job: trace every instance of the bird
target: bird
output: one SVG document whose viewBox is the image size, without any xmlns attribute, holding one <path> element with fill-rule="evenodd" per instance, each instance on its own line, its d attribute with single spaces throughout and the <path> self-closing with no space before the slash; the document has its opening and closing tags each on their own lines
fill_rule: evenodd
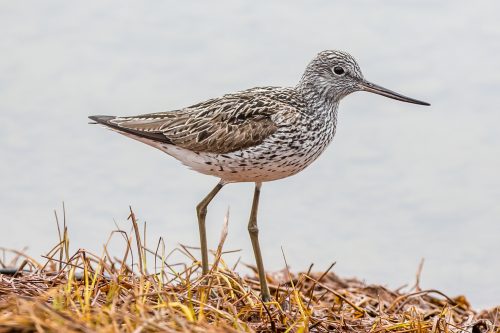
<svg viewBox="0 0 500 333">
<path fill-rule="evenodd" d="M 336 50 L 326 50 L 318 53 L 306 67 L 297 85 L 293 87 L 264 86 L 231 93 L 176 110 L 130 116 L 110 116 L 102 115 L 88 116 L 96 124 L 100 124 L 114 131 L 163 151 L 197 172 L 217 177 L 219 182 L 196 206 L 200 240 L 202 275 L 209 274 L 209 266 L 205 220 L 208 205 L 226 184 L 252 181 L 255 185 L 248 227 L 259 278 L 261 297 L 264 302 L 271 300 L 258 238 L 257 214 L 262 183 L 282 179 L 297 174 L 318 158 L 333 139 L 336 132 L 337 115 L 340 101 L 349 94 L 360 91 L 373 93 L 404 102 L 426 106 L 430 103 L 407 97 L 366 80 L 356 60 L 347 52 Z"/>
</svg>

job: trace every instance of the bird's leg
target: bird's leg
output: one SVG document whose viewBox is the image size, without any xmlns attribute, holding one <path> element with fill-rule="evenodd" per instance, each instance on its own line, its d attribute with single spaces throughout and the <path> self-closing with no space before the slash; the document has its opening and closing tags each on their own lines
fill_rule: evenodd
<svg viewBox="0 0 500 333">
<path fill-rule="evenodd" d="M 258 237 L 257 214 L 260 194 L 260 190 L 262 183 L 256 181 L 255 187 L 252 206 L 248 228 L 256 261 L 258 272 L 261 289 L 261 292 L 263 301 L 270 301 L 270 292 L 267 284 L 263 262 L 259 242 Z"/>
<path fill-rule="evenodd" d="M 203 200 L 198 204 L 196 208 L 198 220 L 199 227 L 200 241 L 200 245 L 202 257 L 202 271 L 203 275 L 207 274 L 209 270 L 208 265 L 208 253 L 206 231 L 205 224 L 205 220 L 207 212 L 207 207 L 212 200 L 220 190 L 225 184 L 222 179 Z"/>
</svg>

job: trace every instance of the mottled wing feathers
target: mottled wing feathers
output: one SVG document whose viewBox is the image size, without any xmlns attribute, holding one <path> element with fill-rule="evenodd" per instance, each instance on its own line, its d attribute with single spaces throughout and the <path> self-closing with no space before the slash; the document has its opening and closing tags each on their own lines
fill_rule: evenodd
<svg viewBox="0 0 500 333">
<path fill-rule="evenodd" d="M 94 120 L 124 132 L 171 144 L 197 152 L 208 152 L 221 154 L 239 150 L 252 146 L 257 145 L 277 130 L 277 126 L 270 117 L 278 110 L 281 102 L 269 96 L 269 90 L 263 90 L 254 89 L 213 99 L 176 111 L 156 113 L 130 117 L 120 117 L 104 121 Z"/>
</svg>

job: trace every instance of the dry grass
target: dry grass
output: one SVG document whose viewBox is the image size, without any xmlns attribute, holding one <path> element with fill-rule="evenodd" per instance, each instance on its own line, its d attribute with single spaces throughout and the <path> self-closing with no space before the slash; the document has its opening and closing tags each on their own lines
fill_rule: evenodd
<svg viewBox="0 0 500 333">
<path fill-rule="evenodd" d="M 65 225 L 59 232 L 60 242 L 45 257 L 45 262 L 41 263 L 16 251 L 10 252 L 13 259 L 8 265 L 0 260 L 6 274 L 0 274 L 0 332 L 155 332 L 159 331 L 172 332 L 333 332 L 500 332 L 498 313 L 500 307 L 479 313 L 472 310 L 464 297 L 449 298 L 437 290 L 420 290 L 418 283 L 408 291 L 390 290 L 382 286 L 368 285 L 354 279 L 341 279 L 329 270 L 321 273 L 306 272 L 294 275 L 286 270 L 268 276 L 274 301 L 263 304 L 259 298 L 259 287 L 257 277 L 241 277 L 224 263 L 222 248 L 227 232 L 227 226 L 223 230 L 218 248 L 214 253 L 214 264 L 209 276 L 200 277 L 200 265 L 188 248 L 182 246 L 175 250 L 184 254 L 190 264 L 176 265 L 168 263 L 171 253 L 166 253 L 161 239 L 154 251 L 144 246 L 136 219 L 131 210 L 132 232 L 116 231 L 110 237 L 124 237 L 126 250 L 120 258 L 110 256 L 106 246 L 100 256 L 81 250 L 71 255 L 69 251 L 69 239 Z M 9 272 L 4 268 L 9 266 L 17 269 Z"/>
</svg>

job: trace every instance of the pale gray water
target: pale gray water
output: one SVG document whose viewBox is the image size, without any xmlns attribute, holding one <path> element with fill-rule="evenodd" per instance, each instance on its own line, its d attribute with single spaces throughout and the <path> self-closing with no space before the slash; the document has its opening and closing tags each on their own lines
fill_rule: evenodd
<svg viewBox="0 0 500 333">
<path fill-rule="evenodd" d="M 295 85 L 307 63 L 319 51 L 330 48 L 346 49 L 358 59 L 366 78 L 401 93 L 433 103 L 429 109 L 362 93 L 353 94 L 341 103 L 338 131 L 333 144 L 315 164 L 296 177 L 264 185 L 260 216 L 261 240 L 268 269 L 283 268 L 281 245 L 293 270 L 305 270 L 311 261 L 321 270 L 336 260 L 335 272 L 343 276 L 355 276 L 393 287 L 412 282 L 420 258 L 426 258 L 421 287 L 440 289 L 451 295 L 466 294 L 476 308 L 500 304 L 500 135 L 499 93 L 500 89 L 500 6 L 499 2 L 435 1 L 354 1 L 266 2 L 234 1 L 202 2 L 151 1 L 146 4 L 120 1 L 88 1 L 77 4 L 63 1 L 2 2 L 0 6 L 0 184 L 1 246 L 19 249 L 28 244 L 32 256 L 48 250 L 57 240 L 52 210 L 66 201 L 72 246 L 100 250 L 116 220 L 123 227 L 130 203 L 141 220 L 147 220 L 150 243 L 164 235 L 169 249 L 180 243 L 198 245 L 194 205 L 216 184 L 216 179 L 193 173 L 157 150 L 87 123 L 87 114 L 129 115 L 173 109 L 233 91 L 260 85 Z M 215 248 L 226 208 L 231 205 L 230 232 L 226 249 L 242 248 L 243 261 L 254 262 L 246 229 L 252 191 L 252 184 L 227 186 L 209 209 L 209 243 Z"/>
</svg>

